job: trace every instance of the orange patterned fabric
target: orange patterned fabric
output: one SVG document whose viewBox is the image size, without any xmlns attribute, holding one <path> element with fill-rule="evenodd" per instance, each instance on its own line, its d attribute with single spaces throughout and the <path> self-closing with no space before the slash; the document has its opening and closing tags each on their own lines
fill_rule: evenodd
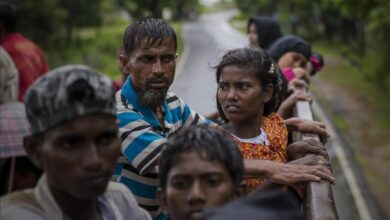
<svg viewBox="0 0 390 220">
<path fill-rule="evenodd" d="M 273 113 L 267 117 L 263 117 L 262 125 L 261 126 L 266 134 L 270 144 L 267 146 L 259 144 L 243 142 L 233 137 L 233 138 L 239 147 L 244 159 L 249 159 L 270 160 L 275 162 L 286 163 L 287 161 L 287 156 L 286 149 L 288 138 L 288 133 L 287 128 L 283 120 L 280 116 L 275 113 Z M 263 183 L 264 179 L 245 179 L 244 182 L 246 192 L 251 192 Z"/>
</svg>

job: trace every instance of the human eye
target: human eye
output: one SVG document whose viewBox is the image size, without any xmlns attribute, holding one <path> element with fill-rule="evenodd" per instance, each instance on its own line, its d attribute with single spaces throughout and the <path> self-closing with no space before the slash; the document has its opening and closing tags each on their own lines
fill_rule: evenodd
<svg viewBox="0 0 390 220">
<path fill-rule="evenodd" d="M 106 132 L 102 134 L 97 138 L 96 142 L 97 146 L 102 147 L 110 146 L 118 137 L 116 132 L 114 131 L 109 131 L 111 132 Z"/>
<path fill-rule="evenodd" d="M 74 136 L 67 136 L 60 138 L 57 142 L 56 140 L 56 145 L 61 149 L 67 151 L 71 151 L 76 150 L 81 148 L 84 142 L 84 139 L 80 137 Z"/>
<path fill-rule="evenodd" d="M 224 91 L 228 89 L 228 85 L 225 83 L 219 83 L 218 85 L 218 89 L 223 90 Z"/>
<path fill-rule="evenodd" d="M 212 175 L 208 177 L 207 178 L 207 185 L 211 187 L 215 187 L 219 186 L 222 182 L 222 178 L 217 175 Z"/>
<path fill-rule="evenodd" d="M 249 89 L 250 88 L 250 84 L 248 83 L 239 83 L 238 86 L 239 89 L 244 91 Z"/>
<path fill-rule="evenodd" d="M 154 57 L 149 55 L 145 55 L 140 58 L 142 63 L 146 64 L 150 64 L 154 62 Z"/>
<path fill-rule="evenodd" d="M 171 183 L 172 187 L 176 188 L 177 189 L 182 190 L 188 188 L 190 185 L 190 180 L 188 178 L 182 177 L 178 177 L 180 178 L 174 178 Z"/>
<path fill-rule="evenodd" d="M 168 63 L 172 61 L 173 61 L 175 56 L 173 55 L 169 55 L 171 54 L 167 55 L 163 55 L 161 58 L 161 61 L 164 63 Z"/>
</svg>

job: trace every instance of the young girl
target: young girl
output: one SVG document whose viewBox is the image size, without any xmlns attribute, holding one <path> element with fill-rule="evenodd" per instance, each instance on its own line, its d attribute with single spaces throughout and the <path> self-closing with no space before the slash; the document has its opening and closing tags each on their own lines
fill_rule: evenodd
<svg viewBox="0 0 390 220">
<path fill-rule="evenodd" d="M 218 84 L 217 97 L 217 106 L 222 119 L 227 123 L 221 126 L 230 133 L 237 144 L 244 158 L 245 175 L 247 179 L 244 181 L 246 192 L 252 191 L 263 182 L 262 177 L 283 184 L 291 184 L 303 181 L 318 181 L 322 178 L 334 182 L 328 169 L 322 166 L 314 165 L 315 166 L 286 164 L 287 160 L 286 146 L 287 144 L 287 128 L 282 118 L 274 113 L 276 108 L 279 88 L 278 84 L 277 67 L 270 56 L 260 49 L 248 48 L 242 48 L 229 51 L 225 54 L 220 62 L 216 67 L 216 76 Z"/>
</svg>

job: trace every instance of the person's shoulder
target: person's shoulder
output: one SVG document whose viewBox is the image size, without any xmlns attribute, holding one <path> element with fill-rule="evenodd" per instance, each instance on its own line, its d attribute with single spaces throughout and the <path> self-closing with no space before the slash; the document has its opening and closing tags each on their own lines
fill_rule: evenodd
<svg viewBox="0 0 390 220">
<path fill-rule="evenodd" d="M 128 191 L 127 187 L 124 185 L 120 183 L 112 181 L 109 181 L 108 185 L 106 189 L 106 192 L 104 193 L 114 193 L 119 192 Z"/>
<path fill-rule="evenodd" d="M 174 109 L 178 107 L 179 107 L 183 108 L 186 104 L 182 99 L 172 92 L 169 91 L 166 95 L 166 102 L 169 108 L 170 109 Z"/>
<path fill-rule="evenodd" d="M 105 194 L 106 198 L 115 204 L 119 210 L 122 216 L 126 219 L 130 218 L 131 219 L 152 219 L 149 215 L 145 210 L 138 206 L 138 205 L 133 194 L 132 193 L 126 186 L 121 183 L 114 182 L 110 181 L 107 187 Z"/>
<path fill-rule="evenodd" d="M 279 124 L 283 125 L 284 124 L 284 120 L 279 114 L 275 113 L 272 113 L 267 116 L 263 117 L 263 124 L 267 125 L 268 124 Z"/>
<path fill-rule="evenodd" d="M 1 208 L 0 211 L 0 219 L 27 219 L 31 220 L 40 219 L 44 219 L 43 210 L 39 202 L 35 196 L 33 189 L 28 189 L 26 190 L 18 191 L 2 197 L 0 199 Z"/>
<path fill-rule="evenodd" d="M 16 206 L 27 204 L 33 204 L 37 202 L 37 201 L 34 194 L 32 189 L 27 189 L 29 190 L 24 190 L 15 192 L 4 196 L 0 198 L 2 208 L 13 206 L 18 205 Z"/>
<path fill-rule="evenodd" d="M 119 202 L 123 202 L 123 200 L 126 200 L 126 202 L 135 202 L 135 200 L 134 196 L 131 192 L 126 186 L 121 183 L 110 181 L 108 185 L 104 194 L 109 198 L 114 200 L 115 201 Z"/>
<path fill-rule="evenodd" d="M 182 101 L 177 95 L 170 91 L 168 92 L 167 92 L 166 96 L 166 100 L 168 104 L 175 102 L 180 102 Z"/>
</svg>

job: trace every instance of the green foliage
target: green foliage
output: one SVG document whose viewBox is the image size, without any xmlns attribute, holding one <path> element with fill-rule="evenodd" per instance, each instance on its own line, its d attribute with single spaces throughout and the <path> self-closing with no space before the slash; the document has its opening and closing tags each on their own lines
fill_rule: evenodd
<svg viewBox="0 0 390 220">
<path fill-rule="evenodd" d="M 267 0 L 257 1 L 259 0 L 235 0 L 237 6 L 240 10 L 242 12 L 248 15 L 259 14 L 269 14 L 273 12 L 269 10 L 271 9 L 271 7 L 278 1 Z"/>
<path fill-rule="evenodd" d="M 173 19 L 178 20 L 186 17 L 190 11 L 197 11 L 199 7 L 199 3 L 198 0 L 163 0 L 165 1 L 159 0 L 117 0 L 119 6 L 126 10 L 131 16 L 135 18 L 139 18 L 145 16 L 149 16 L 162 17 L 162 13 L 163 9 L 169 9 L 173 14 Z"/>
<path fill-rule="evenodd" d="M 117 60 L 117 56 L 122 43 L 122 39 L 124 31 L 131 22 L 124 20 L 119 20 L 109 25 L 105 25 L 99 28 L 83 28 L 75 32 L 80 44 L 81 45 L 60 46 L 50 48 L 45 52 L 51 69 L 53 68 L 72 63 L 77 64 L 82 64 L 87 65 L 96 70 L 109 76 L 114 79 L 120 78 L 120 72 Z M 178 40 L 178 49 L 179 57 L 182 52 L 183 42 L 181 32 L 181 23 L 173 23 L 173 26 L 177 34 Z"/>
<path fill-rule="evenodd" d="M 66 11 L 62 8 L 58 7 L 58 0 L 36 0 L 32 1 L 30 0 L 9 0 L 8 2 L 12 3 L 17 6 L 18 26 L 18 30 L 32 39 L 37 42 L 40 43 L 46 42 L 47 43 L 53 42 L 57 38 L 61 31 L 60 28 L 63 22 L 66 17 Z"/>
<path fill-rule="evenodd" d="M 69 63 L 82 64 L 86 65 L 115 79 L 120 77 L 120 73 L 117 62 L 117 55 L 121 46 L 123 33 L 129 22 L 122 21 L 122 22 L 108 26 L 104 26 L 100 28 L 83 28 L 75 32 L 79 42 L 79 45 L 59 46 L 47 49 L 46 53 L 50 68 L 58 67 Z"/>
<path fill-rule="evenodd" d="M 101 6 L 103 0 L 33 0 L 10 0 L 8 1 L 16 5 L 19 21 L 19 30 L 32 39 L 42 45 L 49 47 L 55 44 L 60 44 L 66 42 L 66 44 L 70 44 L 73 39 L 73 32 L 75 28 L 88 27 L 95 27 L 101 25 L 102 21 Z"/>
</svg>

